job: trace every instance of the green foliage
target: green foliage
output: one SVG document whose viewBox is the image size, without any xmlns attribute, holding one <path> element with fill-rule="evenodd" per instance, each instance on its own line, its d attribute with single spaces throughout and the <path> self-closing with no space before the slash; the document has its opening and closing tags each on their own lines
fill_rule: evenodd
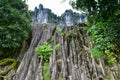
<svg viewBox="0 0 120 80">
<path fill-rule="evenodd" d="M 98 49 L 94 48 L 92 49 L 92 53 L 95 58 L 99 58 L 102 54 L 101 53 Z"/>
<path fill-rule="evenodd" d="M 57 33 L 61 33 L 62 31 L 62 29 L 57 27 L 56 30 Z"/>
<path fill-rule="evenodd" d="M 52 46 L 46 42 L 44 42 L 44 44 L 39 46 L 35 48 L 35 52 L 39 53 L 38 54 L 39 59 L 40 58 L 43 57 L 44 63 L 43 67 L 42 65 L 43 71 L 43 79 L 46 80 L 50 80 L 49 69 L 49 62 L 48 64 L 49 58 L 53 50 Z M 60 48 L 60 44 L 56 44 L 54 47 L 56 51 L 57 49 L 57 52 Z M 53 41 L 51 42 L 55 41 L 53 39 L 54 39 L 52 35 L 51 39 L 52 39 L 50 42 Z"/>
<path fill-rule="evenodd" d="M 35 48 L 35 52 L 39 53 L 38 54 L 39 59 L 40 58 L 43 57 L 45 62 L 48 62 L 49 60 L 49 58 L 53 50 L 52 46 L 46 42 L 44 42 L 44 44 L 39 46 Z M 56 44 L 54 47 L 54 48 L 57 52 L 60 48 L 60 44 Z M 53 38 L 53 37 L 52 36 L 52 38 Z"/>
<path fill-rule="evenodd" d="M 53 35 L 50 39 L 50 43 L 53 43 L 54 41 L 54 37 Z"/>
<path fill-rule="evenodd" d="M 116 61 L 116 59 L 117 55 L 116 55 L 112 52 L 109 51 L 111 50 L 105 50 L 105 53 L 107 57 L 107 60 L 108 64 L 113 63 L 117 62 Z"/>
<path fill-rule="evenodd" d="M 114 58 L 112 57 L 114 57 L 115 60 L 116 58 L 117 59 L 119 55 L 118 52 L 119 54 L 120 48 L 119 50 L 120 46 L 117 44 L 120 44 L 119 40 L 120 40 L 119 34 L 118 33 L 119 29 L 115 30 L 114 28 L 110 28 L 107 26 L 111 24 L 105 23 L 100 22 L 96 24 L 97 25 L 92 26 L 90 30 L 91 30 L 91 36 L 93 45 L 100 51 L 105 54 L 108 61 L 110 64 L 110 60 L 112 64 L 113 61 L 116 61 L 112 59 Z M 110 51 L 109 56 L 107 53 L 106 55 L 106 50 L 109 50 Z M 117 56 L 113 56 L 114 55 L 112 54 L 116 55 Z M 114 24 L 113 26 L 115 27 Z"/>
<path fill-rule="evenodd" d="M 50 80 L 49 69 L 49 64 L 47 63 L 46 62 L 42 68 L 43 68 L 43 80 Z"/>
<path fill-rule="evenodd" d="M 56 33 L 60 34 L 62 37 L 64 35 L 61 28 L 57 27 L 56 29 Z"/>
<path fill-rule="evenodd" d="M 83 10 L 88 16 L 88 20 L 87 25 L 91 27 L 88 32 L 91 36 L 92 40 L 92 43 L 93 47 L 94 47 L 99 51 L 105 55 L 106 55 L 106 57 L 109 63 L 117 60 L 119 61 L 119 59 L 120 53 L 119 55 L 120 49 L 120 26 L 119 28 L 120 24 L 120 2 L 117 0 L 112 1 L 114 0 L 77 0 L 74 2 L 73 0 L 72 5 L 74 8 Z M 107 51 L 105 50 L 109 50 L 110 51 L 109 54 L 105 52 Z M 94 49 L 93 50 L 94 52 Z"/>
<path fill-rule="evenodd" d="M 31 26 L 30 21 L 30 14 L 28 10 L 27 6 L 23 0 L 0 0 L 0 52 L 5 52 L 3 53 L 8 52 L 8 53 L 10 52 L 14 52 L 21 46 L 22 42 L 28 38 L 28 33 L 29 31 Z"/>
<path fill-rule="evenodd" d="M 56 50 L 59 50 L 60 48 L 60 44 L 56 44 L 55 47 Z"/>
<path fill-rule="evenodd" d="M 49 45 L 46 41 L 44 44 L 39 46 L 35 48 L 35 50 L 38 54 L 39 59 L 40 58 L 43 57 L 45 62 L 48 62 L 49 60 L 50 55 L 53 50 L 51 46 L 52 45 Z"/>
</svg>

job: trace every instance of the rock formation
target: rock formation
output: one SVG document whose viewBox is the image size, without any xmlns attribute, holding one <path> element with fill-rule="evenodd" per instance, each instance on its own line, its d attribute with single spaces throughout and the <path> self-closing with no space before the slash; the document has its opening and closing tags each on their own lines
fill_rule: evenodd
<svg viewBox="0 0 120 80">
<path fill-rule="evenodd" d="M 111 65 L 111 67 L 107 67 L 109 66 L 105 65 L 104 60 L 103 58 L 99 59 L 94 59 L 93 55 L 91 53 L 90 47 L 89 38 L 86 34 L 85 27 L 81 26 L 68 27 L 64 27 L 62 30 L 63 35 L 62 35 L 57 32 L 56 33 L 57 26 L 52 24 L 34 24 L 32 28 L 32 40 L 29 48 L 25 54 L 18 68 L 15 72 L 13 80 L 118 80 L 119 75 L 119 70 L 120 70 L 119 66 L 113 65 Z M 60 48 L 57 52 L 53 47 L 53 51 L 50 57 L 49 66 L 49 74 L 50 78 L 49 79 L 45 79 L 44 75 L 48 73 L 45 73 L 43 74 L 44 71 L 42 65 L 43 67 L 43 58 L 38 58 L 38 56 L 36 52 L 35 53 L 35 48 L 40 45 L 41 45 L 45 42 L 50 42 L 51 37 L 54 37 L 54 40 L 52 44 L 54 46 L 59 43 L 60 44 Z M 112 67 L 114 70 L 111 70 Z"/>
<path fill-rule="evenodd" d="M 39 8 L 35 7 L 34 12 L 33 19 L 32 17 L 32 22 L 33 24 L 36 23 L 42 24 L 47 23 L 55 23 L 60 27 L 69 26 L 73 26 L 80 23 L 84 23 L 86 20 L 86 16 L 87 15 L 83 14 L 76 13 L 71 10 L 67 10 L 60 16 L 59 17 L 53 13 L 52 13 L 50 9 L 44 8 L 43 7 L 42 3 L 41 5 L 40 3 Z"/>
<path fill-rule="evenodd" d="M 89 38 L 86 34 L 86 27 L 83 25 L 74 25 L 81 22 L 82 24 L 85 20 L 85 17 L 79 16 L 82 14 L 74 13 L 70 10 L 68 10 L 60 17 L 58 17 L 51 12 L 51 10 L 43 8 L 42 4 L 41 6 L 40 4 L 39 9 L 35 8 L 33 19 L 33 25 L 31 31 L 32 33 L 31 38 L 31 42 L 29 47 L 25 53 L 24 50 L 26 46 L 23 45 L 23 47 L 21 50 L 20 54 L 17 59 L 20 63 L 18 67 L 14 70 L 12 70 L 7 72 L 8 74 L 4 76 L 5 75 L 0 74 L 0 80 L 119 80 L 120 76 L 120 64 L 114 64 L 110 66 L 110 67 L 106 65 L 104 61 L 104 57 L 96 59 L 93 56 L 91 52 L 91 47 Z M 49 79 L 45 79 L 43 72 L 44 72 L 43 65 L 43 58 L 38 58 L 38 56 L 35 50 L 36 47 L 43 44 L 44 42 L 48 42 L 49 44 L 51 37 L 54 37 L 53 41 L 51 45 L 55 46 L 55 45 L 59 43 L 60 45 L 60 49 L 58 50 L 57 51 L 54 47 L 51 54 L 49 64 L 49 74 L 50 78 Z M 56 31 L 58 25 L 63 26 L 61 33 L 63 34 L 61 34 Z M 46 23 L 50 23 L 51 20 L 57 24 L 43 24 Z M 67 26 L 74 26 L 72 27 L 65 27 Z M 7 79 L 5 78 L 7 75 Z M 6 68 L 6 67 L 4 68 L 5 70 Z M 3 68 L 0 70 L 1 71 Z"/>
</svg>

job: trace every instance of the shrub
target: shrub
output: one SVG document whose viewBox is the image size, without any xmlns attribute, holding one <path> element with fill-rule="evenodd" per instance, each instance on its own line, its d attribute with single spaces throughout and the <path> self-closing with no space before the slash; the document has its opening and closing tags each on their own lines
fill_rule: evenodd
<svg viewBox="0 0 120 80">
<path fill-rule="evenodd" d="M 39 59 L 40 58 L 43 57 L 44 61 L 46 62 L 50 61 L 49 60 L 50 55 L 53 50 L 51 46 L 52 45 L 49 45 L 46 41 L 44 44 L 39 46 L 35 48 L 35 50 L 38 54 Z"/>
</svg>

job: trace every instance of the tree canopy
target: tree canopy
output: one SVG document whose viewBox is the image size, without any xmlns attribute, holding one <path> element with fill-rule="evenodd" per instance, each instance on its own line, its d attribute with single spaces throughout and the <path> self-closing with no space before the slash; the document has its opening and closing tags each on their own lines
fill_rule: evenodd
<svg viewBox="0 0 120 80">
<path fill-rule="evenodd" d="M 92 27 L 88 30 L 89 35 L 90 34 L 91 34 L 92 42 L 94 50 L 96 50 L 100 52 L 100 53 L 104 53 L 102 54 L 107 56 L 105 57 L 110 60 L 107 61 L 110 62 L 119 61 L 119 57 L 118 57 L 120 54 L 120 44 L 119 46 L 120 42 L 120 0 L 75 0 L 77 1 L 73 1 L 72 4 L 73 8 L 75 8 L 79 10 L 83 10 L 88 16 L 88 20 L 87 25 Z"/>
<path fill-rule="evenodd" d="M 17 49 L 21 46 L 22 42 L 28 38 L 28 33 L 30 29 L 31 25 L 30 20 L 30 13 L 29 13 L 27 5 L 26 6 L 25 1 L 21 0 L 0 0 L 0 50 L 1 54 L 3 52 L 7 52 L 5 51 L 10 52 L 10 51 L 13 52 L 17 50 L 15 49 Z"/>
</svg>

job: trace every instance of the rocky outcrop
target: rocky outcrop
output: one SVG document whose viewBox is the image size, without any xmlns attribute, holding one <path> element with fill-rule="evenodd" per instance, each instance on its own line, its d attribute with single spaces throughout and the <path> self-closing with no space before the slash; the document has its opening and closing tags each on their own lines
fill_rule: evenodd
<svg viewBox="0 0 120 80">
<path fill-rule="evenodd" d="M 50 23 L 54 22 L 54 23 L 58 22 L 57 14 L 56 16 L 54 13 L 52 13 L 50 9 L 44 8 L 43 7 L 42 3 L 41 5 L 40 3 L 39 8 L 35 7 L 33 16 L 32 21 L 33 24 L 36 23 L 42 24 L 46 23 Z"/>
<path fill-rule="evenodd" d="M 68 27 L 63 28 L 61 34 L 59 34 L 56 30 L 56 25 L 50 24 L 43 24 L 41 25 L 37 24 L 32 26 L 32 40 L 29 48 L 25 54 L 18 68 L 15 72 L 14 77 L 11 79 L 16 80 L 118 80 L 118 78 L 120 74 L 119 69 L 120 71 L 119 64 L 118 66 L 112 65 L 109 68 L 106 64 L 105 66 L 104 60 L 103 58 L 99 59 L 94 59 L 93 55 L 91 53 L 89 41 L 89 39 L 86 34 L 85 27 L 80 26 Z M 53 51 L 50 57 L 49 66 L 49 74 L 50 78 L 49 79 L 45 79 L 45 78 L 43 75 L 47 74 L 45 73 L 43 74 L 44 71 L 42 65 L 43 67 L 43 58 L 38 58 L 38 56 L 36 52 L 35 53 L 35 48 L 40 45 L 41 45 L 45 42 L 50 42 L 51 37 L 54 37 L 54 40 L 52 44 L 54 46 L 59 43 L 60 44 L 60 48 L 61 49 L 57 50 L 53 48 Z M 112 71 L 111 69 L 112 67 Z"/>
<path fill-rule="evenodd" d="M 34 12 L 33 19 L 32 17 L 32 22 L 33 24 L 36 23 L 42 24 L 47 23 L 55 23 L 60 27 L 69 26 L 73 26 L 80 23 L 84 23 L 85 22 L 87 17 L 85 16 L 87 15 L 83 14 L 76 13 L 71 10 L 67 10 L 60 16 L 58 16 L 51 12 L 51 10 L 46 8 L 43 8 L 43 5 L 41 4 L 40 3 L 39 8 L 35 7 Z"/>
<path fill-rule="evenodd" d="M 21 50 L 20 55 L 18 58 L 18 59 L 20 63 L 19 65 L 15 70 L 11 69 L 5 74 L 7 75 L 2 75 L 0 74 L 0 80 L 25 80 L 119 80 L 120 76 L 120 64 L 115 64 L 117 63 L 112 64 L 109 66 L 108 67 L 104 61 L 104 57 L 103 57 L 96 59 L 93 56 L 91 52 L 91 47 L 90 43 L 89 38 L 86 34 L 86 28 L 83 24 L 75 25 L 81 22 L 81 23 L 85 21 L 85 17 L 83 15 L 83 20 L 81 14 L 75 13 L 74 14 L 71 10 L 67 10 L 61 17 L 58 17 L 52 13 L 49 9 L 45 9 L 41 4 L 39 7 L 39 9 L 35 8 L 33 19 L 33 26 L 31 32 L 32 32 L 31 37 L 31 42 L 29 47 L 27 51 L 25 50 L 24 50 L 26 46 L 23 45 L 23 47 Z M 43 58 L 38 58 L 38 56 L 36 52 L 35 53 L 35 48 L 40 45 L 41 45 L 45 42 L 51 43 L 50 42 L 51 38 L 54 38 L 52 44 L 50 45 L 54 46 L 58 44 L 60 44 L 60 48 L 61 49 L 57 50 L 53 47 L 53 50 L 50 57 L 49 66 L 49 74 L 50 78 L 49 79 L 45 79 L 44 75 L 45 75 L 43 67 Z M 3 72 L 6 67 L 2 68 L 3 66 L 0 65 L 0 71 Z M 59 28 L 63 30 L 60 30 L 58 32 L 57 27 L 58 25 L 64 28 Z M 43 24 L 46 23 L 50 23 L 51 20 L 57 24 Z M 74 26 L 72 27 L 65 27 L 67 26 Z M 5 77 L 7 76 L 7 79 Z"/>
</svg>

